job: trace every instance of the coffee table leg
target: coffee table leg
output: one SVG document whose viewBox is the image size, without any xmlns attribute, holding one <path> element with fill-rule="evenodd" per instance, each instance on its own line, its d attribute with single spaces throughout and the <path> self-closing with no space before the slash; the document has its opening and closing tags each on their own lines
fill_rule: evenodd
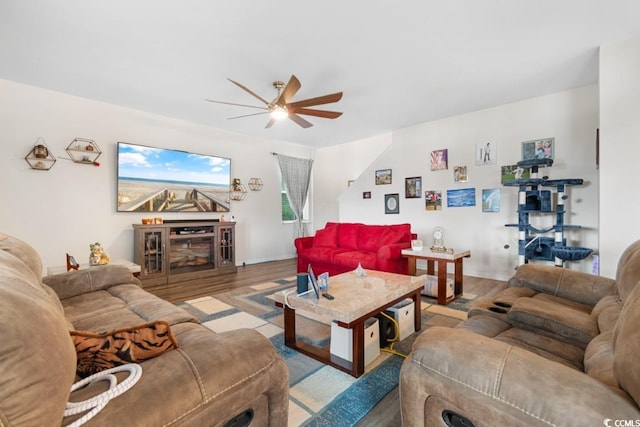
<svg viewBox="0 0 640 427">
<path fill-rule="evenodd" d="M 361 322 L 353 326 L 352 333 L 352 369 L 353 375 L 357 377 L 361 376 L 364 372 L 364 322 Z"/>
<path fill-rule="evenodd" d="M 413 294 L 412 298 L 414 303 L 414 327 L 416 332 L 421 330 L 421 297 L 420 299 L 421 294 L 421 290 L 418 290 L 417 292 Z"/>
<path fill-rule="evenodd" d="M 296 342 L 295 312 L 296 311 L 287 306 L 284 306 L 284 337 L 285 345 L 290 347 L 295 346 Z"/>
</svg>

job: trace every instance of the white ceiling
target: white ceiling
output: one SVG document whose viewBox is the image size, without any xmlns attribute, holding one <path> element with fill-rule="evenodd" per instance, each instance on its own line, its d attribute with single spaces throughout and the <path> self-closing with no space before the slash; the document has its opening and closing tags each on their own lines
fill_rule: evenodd
<svg viewBox="0 0 640 427">
<path fill-rule="evenodd" d="M 171 0 L 0 0 L 0 78 L 256 136 L 321 147 L 367 138 L 410 125 L 569 89 L 598 82 L 598 46 L 640 36 L 640 1 L 634 0 L 421 0 L 390 1 L 368 0 L 326 0 L 310 2 L 286 0 Z M 256 105 L 261 103 L 226 80 L 231 77 L 267 99 L 274 98 L 273 80 L 286 80 L 294 73 L 303 84 L 293 101 L 343 90 L 343 100 L 321 108 L 345 112 L 336 120 L 308 117 L 314 126 L 305 130 L 288 120 L 265 130 L 267 115 L 231 120 L 227 117 L 257 112 L 251 109 L 204 102 L 204 98 Z"/>
</svg>

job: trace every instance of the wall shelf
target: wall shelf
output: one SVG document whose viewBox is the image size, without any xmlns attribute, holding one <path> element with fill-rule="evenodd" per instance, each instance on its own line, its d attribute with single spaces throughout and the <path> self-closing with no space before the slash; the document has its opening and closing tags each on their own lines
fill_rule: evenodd
<svg viewBox="0 0 640 427">
<path fill-rule="evenodd" d="M 102 152 L 96 143 L 96 142 L 90 139 L 80 138 L 75 138 L 69 145 L 66 150 L 71 160 L 76 163 L 96 165 L 97 160 L 101 156 Z"/>
<path fill-rule="evenodd" d="M 25 157 L 25 160 L 29 165 L 32 169 L 37 170 L 47 171 L 52 168 L 56 161 L 55 157 L 48 148 L 45 143 L 43 138 L 39 137 L 35 144 Z"/>
</svg>

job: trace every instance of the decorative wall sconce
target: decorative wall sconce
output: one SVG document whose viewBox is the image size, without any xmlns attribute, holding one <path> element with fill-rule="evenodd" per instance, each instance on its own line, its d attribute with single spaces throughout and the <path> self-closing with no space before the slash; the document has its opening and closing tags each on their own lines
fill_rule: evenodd
<svg viewBox="0 0 640 427">
<path fill-rule="evenodd" d="M 36 142 L 34 146 L 25 157 L 26 161 L 32 169 L 39 170 L 48 170 L 52 168 L 56 161 L 56 159 L 46 145 L 43 138 L 39 137 Z"/>
<path fill-rule="evenodd" d="M 250 178 L 248 185 L 251 191 L 260 191 L 263 186 L 263 182 L 262 182 L 261 178 Z"/>
<path fill-rule="evenodd" d="M 240 201 L 244 199 L 247 193 L 246 189 L 239 178 L 234 178 L 231 185 L 230 195 L 230 199 L 236 201 Z"/>
</svg>

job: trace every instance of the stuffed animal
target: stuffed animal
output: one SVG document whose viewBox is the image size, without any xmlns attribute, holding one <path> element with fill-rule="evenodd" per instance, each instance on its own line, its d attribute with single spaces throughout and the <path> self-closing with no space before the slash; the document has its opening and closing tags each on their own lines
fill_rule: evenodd
<svg viewBox="0 0 640 427">
<path fill-rule="evenodd" d="M 96 243 L 90 244 L 90 254 L 89 261 L 90 265 L 103 265 L 108 264 L 110 260 L 108 255 L 104 251 L 103 247 L 101 246 L 99 242 L 94 242 Z"/>
</svg>

